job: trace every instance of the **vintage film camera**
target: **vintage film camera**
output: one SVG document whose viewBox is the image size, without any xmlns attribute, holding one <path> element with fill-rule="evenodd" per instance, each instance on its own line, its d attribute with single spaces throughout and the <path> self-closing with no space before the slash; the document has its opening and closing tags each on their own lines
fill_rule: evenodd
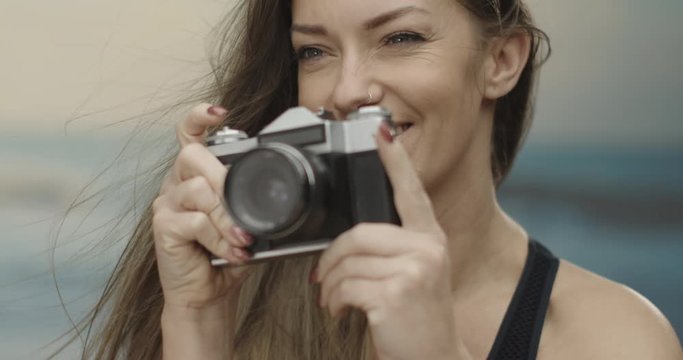
<svg viewBox="0 0 683 360">
<path fill-rule="evenodd" d="M 379 222 L 399 224 L 399 219 L 394 206 L 392 189 L 377 152 L 374 136 L 382 120 L 392 125 L 390 113 L 379 106 L 360 107 L 343 121 L 329 120 L 329 113 L 321 110 L 317 115 L 303 107 L 289 109 L 262 130 L 257 136 L 249 138 L 241 131 L 224 128 L 207 139 L 208 148 L 229 170 L 225 183 L 225 204 L 233 221 L 254 237 L 254 243 L 247 249 L 253 253 L 250 263 L 288 256 L 301 255 L 324 250 L 335 237 L 360 222 Z M 227 260 L 212 257 L 212 265 L 227 265 Z"/>
</svg>

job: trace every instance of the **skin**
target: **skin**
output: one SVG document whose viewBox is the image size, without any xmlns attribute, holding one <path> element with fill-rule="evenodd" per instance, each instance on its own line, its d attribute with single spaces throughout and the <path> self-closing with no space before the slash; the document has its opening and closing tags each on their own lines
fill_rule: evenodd
<svg viewBox="0 0 683 360">
<path fill-rule="evenodd" d="M 529 40 L 522 34 L 494 40 L 482 47 L 474 20 L 456 3 L 446 0 L 346 1 L 322 0 L 295 0 L 292 6 L 293 25 L 292 40 L 299 57 L 299 102 L 313 110 L 323 106 L 340 118 L 368 102 L 391 109 L 397 123 L 413 123 L 411 129 L 392 140 L 381 127 L 377 141 L 380 156 L 396 192 L 395 201 L 403 225 L 361 224 L 344 233 L 323 254 L 311 278 L 321 284 L 320 305 L 337 317 L 352 306 L 363 310 L 368 318 L 377 359 L 479 359 L 487 356 L 524 265 L 528 234 L 498 207 L 490 166 L 490 139 L 495 101 L 514 87 L 529 53 Z M 238 264 L 246 260 L 240 250 L 250 242 L 248 237 L 235 230 L 219 201 L 226 170 L 201 144 L 207 128 L 222 121 L 226 110 L 201 104 L 177 126 L 181 152 L 154 205 L 154 230 L 159 270 L 165 301 L 162 323 L 164 358 L 230 358 L 232 333 L 234 296 L 249 268 L 211 268 L 198 243 L 216 255 Z M 679 342 L 669 323 L 651 303 L 631 290 L 561 260 L 539 348 L 539 358 L 565 359 L 590 358 L 683 359 Z"/>
</svg>

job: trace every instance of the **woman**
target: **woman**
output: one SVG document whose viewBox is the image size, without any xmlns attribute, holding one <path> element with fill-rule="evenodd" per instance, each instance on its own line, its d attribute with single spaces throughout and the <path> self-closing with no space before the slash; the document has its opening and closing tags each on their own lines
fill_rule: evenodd
<svg viewBox="0 0 683 360">
<path fill-rule="evenodd" d="M 177 126 L 179 152 L 146 216 L 142 219 L 87 327 L 107 305 L 103 328 L 84 354 L 95 358 L 234 359 L 378 359 L 587 358 L 681 359 L 681 349 L 674 331 L 658 310 L 635 292 L 552 256 L 499 208 L 494 192 L 509 170 L 527 125 L 542 33 L 534 27 L 522 0 L 404 0 L 379 2 L 358 0 L 253 0 L 241 6 L 243 17 L 230 28 L 235 47 L 221 47 L 228 55 L 218 67 L 216 91 L 219 105 L 200 104 Z M 233 225 L 219 199 L 227 170 L 202 145 L 208 130 L 226 124 L 253 134 L 287 108 L 296 105 L 331 110 L 339 120 L 362 105 L 380 105 L 390 109 L 402 132 L 393 135 L 385 124 L 378 129 L 377 148 L 395 191 L 395 203 L 403 225 L 361 224 L 338 237 L 321 255 L 240 267 L 211 268 L 205 251 L 237 264 L 248 261 L 249 235 Z"/>
</svg>

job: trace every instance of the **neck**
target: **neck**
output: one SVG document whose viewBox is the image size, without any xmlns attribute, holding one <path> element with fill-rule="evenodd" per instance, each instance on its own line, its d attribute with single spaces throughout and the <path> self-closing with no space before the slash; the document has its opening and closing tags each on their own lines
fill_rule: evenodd
<svg viewBox="0 0 683 360">
<path fill-rule="evenodd" d="M 497 284 L 501 281 L 515 283 L 526 259 L 527 247 L 527 233 L 503 211 L 497 203 L 495 189 L 490 169 L 490 152 L 489 137 L 484 135 L 482 139 L 473 139 L 470 149 L 463 157 L 457 172 L 453 172 L 450 177 L 429 191 L 437 219 L 449 240 L 449 250 L 452 267 L 451 281 L 454 297 L 474 292 L 478 289 Z"/>
</svg>

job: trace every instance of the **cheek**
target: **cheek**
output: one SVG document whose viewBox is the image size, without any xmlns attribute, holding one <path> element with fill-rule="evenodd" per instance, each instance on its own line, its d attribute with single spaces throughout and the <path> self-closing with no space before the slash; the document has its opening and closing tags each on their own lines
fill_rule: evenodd
<svg viewBox="0 0 683 360">
<path fill-rule="evenodd" d="M 431 69 L 425 69 L 420 76 L 414 76 L 410 81 L 413 98 L 406 101 L 417 107 L 421 114 L 423 122 L 419 136 L 411 146 L 410 155 L 424 185 L 428 189 L 454 171 L 458 171 L 460 160 L 467 151 L 475 132 L 481 101 L 477 93 L 476 86 L 471 82 L 466 65 L 457 65 L 452 67 L 435 66 Z M 444 72 L 435 69 L 446 69 Z"/>
<path fill-rule="evenodd" d="M 307 108 L 316 110 L 320 107 L 326 105 L 330 94 L 333 89 L 334 80 L 329 73 L 327 74 L 321 72 L 312 74 L 308 73 L 298 75 L 298 105 L 307 107 Z"/>
<path fill-rule="evenodd" d="M 298 87 L 298 106 L 305 106 L 311 108 L 315 106 L 311 104 L 316 102 L 314 96 L 315 92 L 311 90 L 312 86 L 306 77 L 299 76 L 297 85 Z"/>
<path fill-rule="evenodd" d="M 424 116 L 432 116 L 436 113 L 441 114 L 438 118 L 451 117 L 458 112 L 460 104 L 464 102 L 463 98 L 467 97 L 472 91 L 469 66 L 470 60 L 467 54 L 439 49 L 422 60 L 405 66 L 393 74 L 400 73 L 399 82 L 394 81 L 401 90 L 403 100 L 409 104 L 413 104 Z"/>
</svg>

